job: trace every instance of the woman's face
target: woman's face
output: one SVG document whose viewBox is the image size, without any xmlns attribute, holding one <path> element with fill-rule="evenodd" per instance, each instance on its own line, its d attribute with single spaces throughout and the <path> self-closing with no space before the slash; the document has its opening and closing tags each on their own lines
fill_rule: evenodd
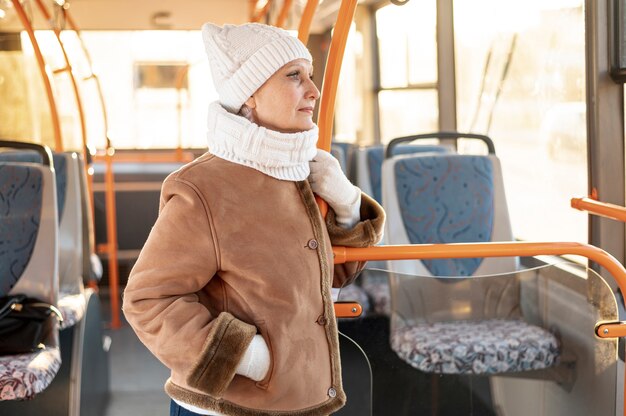
<svg viewBox="0 0 626 416">
<path fill-rule="evenodd" d="M 312 80 L 313 68 L 311 63 L 304 59 L 296 59 L 283 66 L 266 81 L 245 103 L 252 111 L 252 118 L 255 123 L 269 129 L 285 133 L 290 133 L 310 130 L 314 125 L 312 118 L 315 105 L 320 95 L 319 91 Z"/>
</svg>

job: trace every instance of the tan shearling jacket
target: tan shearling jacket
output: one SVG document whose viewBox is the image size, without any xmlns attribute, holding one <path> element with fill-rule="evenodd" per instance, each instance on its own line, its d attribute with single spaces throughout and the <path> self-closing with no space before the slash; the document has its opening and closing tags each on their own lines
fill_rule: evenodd
<svg viewBox="0 0 626 416">
<path fill-rule="evenodd" d="M 337 226 L 331 208 L 324 224 L 307 181 L 295 182 L 278 180 L 253 169 L 224 160 L 208 153 L 169 176 L 163 184 L 159 217 L 131 273 L 124 295 L 123 308 L 126 318 L 141 340 L 172 372 L 164 388 L 172 398 L 199 407 L 230 415 L 327 415 L 342 407 L 346 399 L 341 380 L 337 329 L 330 289 L 350 283 L 365 264 L 355 263 L 333 266 L 331 244 L 364 247 L 377 243 L 382 235 L 384 212 L 374 200 L 362 194 L 361 221 L 348 231 Z M 257 333 L 262 335 L 270 351 L 270 368 L 265 379 L 259 382 L 235 374 L 235 370 L 252 338 Z"/>
</svg>

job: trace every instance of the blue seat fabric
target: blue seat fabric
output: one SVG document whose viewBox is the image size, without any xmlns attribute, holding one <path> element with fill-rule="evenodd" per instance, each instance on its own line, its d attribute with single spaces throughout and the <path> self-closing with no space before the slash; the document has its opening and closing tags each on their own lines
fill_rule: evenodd
<svg viewBox="0 0 626 416">
<path fill-rule="evenodd" d="M 37 237 L 41 215 L 42 197 L 42 172 L 32 167 L 13 164 L 0 163 L 0 296 L 6 296 L 18 280 L 26 268 L 32 255 Z"/>
<path fill-rule="evenodd" d="M 491 161 L 488 157 L 450 154 L 443 156 L 427 156 L 397 161 L 395 167 L 396 191 L 404 225 L 411 244 L 459 243 L 470 242 L 490 242 L 494 219 L 493 180 L 493 169 Z M 425 266 L 433 276 L 472 276 L 482 262 L 479 258 L 459 259 L 423 260 Z"/>
</svg>

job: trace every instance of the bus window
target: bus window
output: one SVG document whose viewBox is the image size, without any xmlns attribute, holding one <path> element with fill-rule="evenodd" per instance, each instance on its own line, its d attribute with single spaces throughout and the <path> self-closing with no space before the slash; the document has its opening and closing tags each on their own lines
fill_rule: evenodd
<svg viewBox="0 0 626 416">
<path fill-rule="evenodd" d="M 350 29 L 344 53 L 339 81 L 341 87 L 337 89 L 334 134 L 333 141 L 353 143 L 357 142 L 361 143 L 370 142 L 370 138 L 364 138 L 364 124 L 363 120 L 364 94 L 364 49 L 362 33 L 356 29 L 354 22 Z M 316 77 L 322 76 L 321 69 L 316 69 Z"/>
<path fill-rule="evenodd" d="M 524 2 L 489 0 L 465 1 L 454 1 L 458 130 L 487 134 L 493 138 L 497 153 L 501 160 L 514 233 L 520 239 L 587 242 L 587 215 L 570 208 L 570 197 L 587 194 L 584 21 L 583 0 L 553 0 L 542 2 Z"/>
<path fill-rule="evenodd" d="M 105 97 L 108 113 L 109 137 L 116 148 L 148 149 L 153 148 L 176 148 L 179 144 L 184 148 L 205 148 L 206 113 L 209 103 L 218 97 L 212 85 L 211 76 L 199 31 L 83 31 L 82 35 L 93 61 L 95 72 L 99 74 Z M 182 68 L 189 66 L 186 82 L 179 91 L 171 85 L 160 84 L 163 88 L 154 88 L 154 84 L 146 85 L 137 83 L 137 69 L 151 64 L 156 68 L 165 66 Z M 182 110 L 176 110 L 179 102 Z"/>
<path fill-rule="evenodd" d="M 23 41 L 19 33 L 4 33 L 0 34 L 0 95 L 2 103 L 0 107 L 0 137 L 18 140 L 29 140 L 40 141 L 40 135 L 39 126 L 42 122 L 43 117 L 39 117 L 38 111 L 48 110 L 43 84 L 37 73 L 38 69 L 27 36 Z M 46 114 L 48 121 L 50 117 L 49 110 Z M 50 126 L 51 122 L 45 123 Z"/>
<path fill-rule="evenodd" d="M 388 5 L 376 11 L 376 22 L 379 59 L 380 89 L 378 96 L 381 142 L 386 143 L 397 137 L 437 130 L 438 122 L 437 81 L 436 0 L 422 1 L 410 2 L 403 6 Z"/>
</svg>

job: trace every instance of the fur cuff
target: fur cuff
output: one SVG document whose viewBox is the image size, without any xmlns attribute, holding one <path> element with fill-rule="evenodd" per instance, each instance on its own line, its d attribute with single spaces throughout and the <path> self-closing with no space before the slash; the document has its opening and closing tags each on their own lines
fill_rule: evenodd
<svg viewBox="0 0 626 416">
<path fill-rule="evenodd" d="M 204 392 L 213 397 L 219 398 L 234 378 L 236 369 L 253 337 L 256 333 L 256 327 L 239 320 L 226 312 L 222 312 L 213 322 L 205 344 L 199 358 L 192 368 L 187 380 L 189 386 Z"/>
<path fill-rule="evenodd" d="M 366 194 L 361 193 L 360 222 L 350 229 L 343 228 L 337 224 L 335 212 L 329 207 L 326 219 L 326 225 L 333 246 L 360 247 L 366 247 L 371 246 L 381 241 L 382 237 L 385 218 L 385 214 L 383 208 L 374 200 Z"/>
</svg>

